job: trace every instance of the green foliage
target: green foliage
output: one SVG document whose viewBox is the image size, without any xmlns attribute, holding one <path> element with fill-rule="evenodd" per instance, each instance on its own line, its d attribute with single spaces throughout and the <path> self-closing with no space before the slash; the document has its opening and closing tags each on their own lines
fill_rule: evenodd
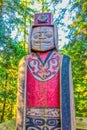
<svg viewBox="0 0 87 130">
<path fill-rule="evenodd" d="M 63 53 L 64 53 L 70 56 L 71 57 L 72 65 L 73 79 L 74 87 L 75 101 L 76 115 L 81 117 L 83 116 L 87 116 L 87 112 L 86 114 L 87 108 L 87 86 L 86 88 L 87 82 L 87 74 L 86 76 L 87 70 L 87 48 L 85 48 L 84 44 L 79 42 L 74 42 L 76 43 L 73 43 L 67 47 L 64 48 Z"/>
<path fill-rule="evenodd" d="M 70 56 L 71 58 L 72 64 L 73 78 L 74 86 L 75 100 L 76 116 L 81 116 L 79 117 L 85 116 L 83 117 L 87 116 L 87 35 L 86 37 L 87 33 L 87 12 L 85 6 L 87 4 L 86 0 L 82 1 L 75 1 L 77 2 L 73 5 L 73 9 L 76 9 L 77 8 L 76 18 L 73 22 L 70 29 L 69 38 L 71 40 L 67 46 L 66 45 L 62 51 L 64 53 Z M 75 5 L 77 4 L 78 6 Z"/>
<path fill-rule="evenodd" d="M 0 60 L 1 58 L 0 67 L 0 81 L 1 79 L 0 84 L 0 111 L 3 113 L 0 113 L 1 121 L 8 119 L 14 118 L 16 114 L 16 102 L 17 102 L 16 100 L 17 86 L 18 64 L 19 60 L 26 54 L 24 49 L 23 48 L 20 44 L 21 43 L 16 43 L 16 45 L 13 41 L 13 44 L 10 40 L 10 43 L 6 44 L 4 48 L 4 49 L 1 50 L 1 55 Z"/>
<path fill-rule="evenodd" d="M 25 50 L 23 45 L 22 44 L 22 40 L 20 43 L 18 40 L 17 35 L 16 38 L 12 38 L 12 36 L 11 35 L 13 30 L 19 26 L 23 25 L 23 21 L 22 23 L 20 22 L 24 20 L 20 20 L 22 19 L 16 17 L 18 12 L 20 8 L 19 9 L 15 8 L 15 5 L 17 8 L 17 4 L 19 4 L 19 1 L 15 1 L 4 0 L 3 2 L 2 0 L 1 7 L 2 9 L 0 13 L 0 32 L 0 122 L 5 121 L 5 120 L 14 118 L 16 115 L 16 105 L 17 99 L 16 101 L 17 93 L 17 86 L 18 68 L 18 63 L 21 58 L 25 55 L 26 55 L 26 50 Z M 14 5 L 14 10 L 12 7 L 13 7 L 13 6 Z M 15 2 L 17 3 L 15 4 Z"/>
</svg>

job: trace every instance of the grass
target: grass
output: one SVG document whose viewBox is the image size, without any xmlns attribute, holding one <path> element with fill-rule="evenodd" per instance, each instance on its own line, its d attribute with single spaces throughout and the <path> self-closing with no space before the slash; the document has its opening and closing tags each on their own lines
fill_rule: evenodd
<svg viewBox="0 0 87 130">
<path fill-rule="evenodd" d="M 0 124 L 0 130 L 16 130 L 16 123 L 15 119 L 11 120 L 10 120 Z"/>
</svg>

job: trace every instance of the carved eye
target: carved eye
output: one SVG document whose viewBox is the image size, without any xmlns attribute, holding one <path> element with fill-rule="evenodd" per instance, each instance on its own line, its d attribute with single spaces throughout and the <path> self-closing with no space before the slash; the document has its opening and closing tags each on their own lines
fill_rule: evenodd
<svg viewBox="0 0 87 130">
<path fill-rule="evenodd" d="M 35 39 L 39 39 L 38 38 L 40 34 L 41 33 L 34 33 L 33 36 Z"/>
<path fill-rule="evenodd" d="M 53 33 L 50 31 L 48 31 L 44 34 L 49 38 L 53 36 Z"/>
</svg>

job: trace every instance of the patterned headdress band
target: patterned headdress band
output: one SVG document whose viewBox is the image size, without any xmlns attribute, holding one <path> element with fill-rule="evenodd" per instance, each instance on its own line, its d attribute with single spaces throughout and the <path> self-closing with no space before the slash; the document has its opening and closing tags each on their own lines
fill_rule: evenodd
<svg viewBox="0 0 87 130">
<path fill-rule="evenodd" d="M 52 21 L 52 14 L 50 13 L 36 13 L 34 16 L 34 24 L 35 26 L 46 25 L 52 25 L 53 24 Z"/>
</svg>

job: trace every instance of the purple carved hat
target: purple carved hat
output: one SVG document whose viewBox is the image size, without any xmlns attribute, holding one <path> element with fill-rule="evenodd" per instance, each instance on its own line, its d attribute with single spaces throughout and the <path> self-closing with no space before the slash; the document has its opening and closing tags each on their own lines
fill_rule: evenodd
<svg viewBox="0 0 87 130">
<path fill-rule="evenodd" d="M 49 25 L 53 25 L 52 20 L 52 14 L 50 13 L 36 13 L 34 16 L 34 26 L 41 26 L 46 25 L 44 26 Z"/>
</svg>

